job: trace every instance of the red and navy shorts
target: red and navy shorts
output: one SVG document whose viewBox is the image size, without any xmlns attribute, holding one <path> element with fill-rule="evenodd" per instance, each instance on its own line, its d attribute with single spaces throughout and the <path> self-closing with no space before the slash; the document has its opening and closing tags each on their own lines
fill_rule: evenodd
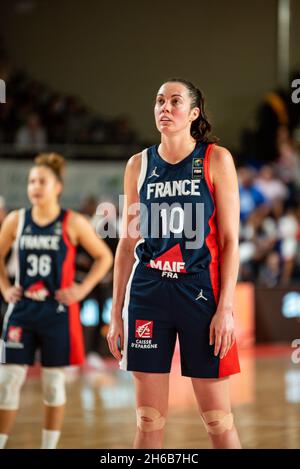
<svg viewBox="0 0 300 469">
<path fill-rule="evenodd" d="M 199 378 L 220 378 L 240 372 L 236 342 L 231 348 L 225 357 L 214 356 L 214 345 L 209 345 L 209 329 L 212 318 L 216 311 L 217 305 L 210 279 L 209 271 L 204 270 L 199 273 L 191 274 L 175 273 L 146 267 L 142 262 L 134 265 L 127 287 L 122 315 L 124 327 L 124 348 L 120 368 L 126 370 L 153 373 L 169 373 L 177 337 L 179 340 L 182 376 Z"/>
<path fill-rule="evenodd" d="M 34 365 L 37 350 L 40 350 L 40 359 L 42 366 L 49 367 L 61 367 L 71 365 L 79 365 L 83 363 L 84 359 L 84 347 L 82 329 L 80 322 L 79 309 L 77 302 L 70 306 L 60 305 L 53 299 L 49 299 L 43 302 L 24 298 L 14 305 L 10 304 L 4 319 L 2 338 L 5 344 L 5 363 L 12 364 Z"/>
</svg>

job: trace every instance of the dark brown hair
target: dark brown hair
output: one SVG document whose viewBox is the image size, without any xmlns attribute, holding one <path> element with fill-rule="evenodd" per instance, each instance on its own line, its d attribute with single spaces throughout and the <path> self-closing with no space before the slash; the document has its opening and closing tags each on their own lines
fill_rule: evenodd
<svg viewBox="0 0 300 469">
<path fill-rule="evenodd" d="M 198 142 L 213 143 L 218 143 L 219 139 L 215 136 L 211 135 L 211 131 L 212 127 L 206 115 L 205 108 L 205 101 L 203 93 L 189 81 L 181 78 L 169 78 L 165 83 L 173 82 L 177 82 L 183 84 L 187 89 L 189 93 L 191 100 L 191 109 L 197 107 L 201 110 L 198 118 L 192 122 L 191 127 L 191 134 L 194 139 Z"/>
<path fill-rule="evenodd" d="M 44 166 L 49 168 L 54 174 L 61 183 L 63 183 L 63 179 L 65 166 L 65 159 L 60 154 L 56 153 L 41 153 L 34 159 L 35 166 Z"/>
</svg>

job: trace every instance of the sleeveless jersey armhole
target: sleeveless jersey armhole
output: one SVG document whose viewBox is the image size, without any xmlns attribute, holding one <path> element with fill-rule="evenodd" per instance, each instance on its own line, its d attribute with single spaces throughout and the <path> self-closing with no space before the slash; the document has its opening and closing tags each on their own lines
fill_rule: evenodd
<svg viewBox="0 0 300 469">
<path fill-rule="evenodd" d="M 66 209 L 64 214 L 63 216 L 62 225 L 62 229 L 63 239 L 66 245 L 70 248 L 76 251 L 77 245 L 73 244 L 70 238 L 68 231 L 68 222 L 71 212 L 71 210 L 70 209 Z"/>
<path fill-rule="evenodd" d="M 16 261 L 15 281 L 15 285 L 18 286 L 20 285 L 20 268 L 18 254 L 19 245 L 20 237 L 21 237 L 25 222 L 25 208 L 23 208 L 18 210 L 18 223 L 15 242 L 14 243 L 13 249 L 16 253 L 17 263 Z"/>
<path fill-rule="evenodd" d="M 147 157 L 147 149 L 145 149 L 142 151 L 141 160 L 141 167 L 138 181 L 137 188 L 139 194 L 142 187 L 146 177 L 148 160 Z"/>
<path fill-rule="evenodd" d="M 212 195 L 214 198 L 214 193 L 215 191 L 214 186 L 211 180 L 210 173 L 210 163 L 211 151 L 213 147 L 214 144 L 209 144 L 206 149 L 206 151 L 204 159 L 204 165 L 205 179 Z"/>
</svg>

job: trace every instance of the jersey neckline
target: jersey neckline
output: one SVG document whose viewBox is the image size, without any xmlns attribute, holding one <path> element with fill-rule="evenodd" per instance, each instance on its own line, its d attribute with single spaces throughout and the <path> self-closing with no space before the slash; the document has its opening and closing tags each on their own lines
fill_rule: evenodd
<svg viewBox="0 0 300 469">
<path fill-rule="evenodd" d="M 40 225 L 34 221 L 32 214 L 33 207 L 32 209 L 32 206 L 29 210 L 31 221 L 34 225 L 40 229 L 48 228 L 49 227 L 57 222 L 61 217 L 63 210 L 64 209 L 60 208 L 60 211 L 57 217 L 52 221 L 45 225 Z"/>
<path fill-rule="evenodd" d="M 158 151 L 158 144 L 154 145 L 154 152 L 157 160 L 163 165 L 167 166 L 168 168 L 172 168 L 177 169 L 177 168 L 182 166 L 193 157 L 195 156 L 199 149 L 202 145 L 202 143 L 196 143 L 195 147 L 194 148 L 191 153 L 178 162 L 176 163 L 170 163 L 160 156 L 159 152 Z"/>
</svg>

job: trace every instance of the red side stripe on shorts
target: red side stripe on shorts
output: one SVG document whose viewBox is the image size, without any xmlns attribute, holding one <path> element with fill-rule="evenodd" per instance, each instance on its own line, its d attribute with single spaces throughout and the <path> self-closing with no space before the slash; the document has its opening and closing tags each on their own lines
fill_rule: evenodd
<svg viewBox="0 0 300 469">
<path fill-rule="evenodd" d="M 69 306 L 69 326 L 70 348 L 70 365 L 76 365 L 84 363 L 84 346 L 82 330 L 80 319 L 80 311 L 78 302 Z M 65 245 L 66 243 L 67 251 L 66 256 L 62 266 L 62 271 L 61 288 L 66 288 L 71 286 L 74 280 L 75 272 L 75 261 L 76 247 L 71 243 L 67 234 L 67 222 L 70 211 L 67 211 L 63 220 L 62 227 L 62 234 Z"/>
<path fill-rule="evenodd" d="M 219 378 L 223 377 L 240 372 L 240 367 L 238 355 L 238 351 L 236 341 L 234 344 L 228 352 L 226 356 L 221 359 L 220 358 L 219 373 Z"/>
</svg>

